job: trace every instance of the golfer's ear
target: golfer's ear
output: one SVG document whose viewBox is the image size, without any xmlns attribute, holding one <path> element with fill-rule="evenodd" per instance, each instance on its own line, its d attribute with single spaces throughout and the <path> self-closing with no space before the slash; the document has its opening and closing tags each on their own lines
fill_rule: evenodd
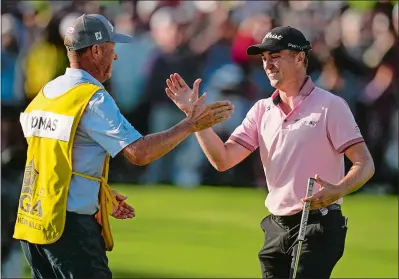
<svg viewBox="0 0 399 279">
<path fill-rule="evenodd" d="M 297 59 L 297 63 L 301 64 L 302 63 L 305 61 L 305 54 L 302 50 L 302 52 L 299 52 L 296 57 Z"/>
</svg>

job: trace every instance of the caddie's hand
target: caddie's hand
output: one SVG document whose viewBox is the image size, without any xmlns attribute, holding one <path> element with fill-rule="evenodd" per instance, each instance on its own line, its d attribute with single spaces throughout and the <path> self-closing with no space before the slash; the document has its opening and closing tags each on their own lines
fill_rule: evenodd
<svg viewBox="0 0 399 279">
<path fill-rule="evenodd" d="M 114 196 L 118 203 L 118 205 L 114 205 L 113 209 L 113 213 L 110 215 L 117 219 L 126 219 L 135 217 L 135 211 L 133 207 L 126 203 L 127 196 L 125 196 L 119 193 L 115 190 L 112 190 Z"/>
<path fill-rule="evenodd" d="M 193 85 L 193 89 L 190 88 L 179 74 L 175 73 L 171 75 L 170 74 L 170 78 L 166 80 L 167 88 L 165 88 L 165 91 L 168 96 L 178 107 L 181 110 L 187 115 L 191 112 L 191 109 L 194 102 L 198 100 L 199 91 L 199 87 L 201 79 L 196 80 Z"/>
<path fill-rule="evenodd" d="M 195 132 L 203 130 L 213 126 L 217 124 L 227 120 L 231 117 L 234 107 L 231 102 L 227 101 L 221 101 L 209 104 L 203 104 L 206 97 L 206 92 L 193 104 L 191 111 L 187 117 L 187 119 L 192 125 L 192 131 Z"/>
<path fill-rule="evenodd" d="M 316 173 L 315 177 L 315 181 L 321 186 L 319 191 L 307 198 L 302 199 L 303 204 L 304 203 L 310 200 L 311 204 L 310 209 L 312 210 L 322 208 L 327 206 L 333 203 L 343 196 L 343 192 L 340 188 L 340 187 L 334 184 L 329 183 L 320 178 Z"/>
</svg>

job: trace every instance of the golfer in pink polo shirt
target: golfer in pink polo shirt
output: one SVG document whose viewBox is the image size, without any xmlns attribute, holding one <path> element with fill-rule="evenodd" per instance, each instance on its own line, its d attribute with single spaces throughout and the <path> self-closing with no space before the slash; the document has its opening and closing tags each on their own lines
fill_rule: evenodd
<svg viewBox="0 0 399 279">
<path fill-rule="evenodd" d="M 334 267 L 343 254 L 347 229 L 347 218 L 342 215 L 341 206 L 345 195 L 357 190 L 369 180 L 374 173 L 374 163 L 353 116 L 347 104 L 342 98 L 315 86 L 310 77 L 306 75 L 308 53 L 311 49 L 311 45 L 300 31 L 289 26 L 276 28 L 267 33 L 261 44 L 251 46 L 247 50 L 248 55 L 259 55 L 263 62 L 263 67 L 272 86 L 277 89 L 270 98 L 259 100 L 250 110 L 240 126 L 236 128 L 225 144 L 211 128 L 195 133 L 198 141 L 211 164 L 219 171 L 224 171 L 234 167 L 259 147 L 269 193 L 264 204 L 271 213 L 261 221 L 261 227 L 265 234 L 264 245 L 259 254 L 263 278 L 289 278 L 304 200 L 311 201 L 311 210 L 297 274 L 297 278 L 329 278 Z M 199 79 L 194 83 L 192 91 L 178 74 L 174 74 L 166 81 L 168 86 L 165 93 L 188 115 L 192 102 L 198 98 Z M 309 177 L 314 177 L 316 181 L 314 193 L 310 198 L 305 199 L 307 183 Z M 344 163 L 344 156 L 348 157 L 353 164 L 349 172 L 345 174 Z"/>
</svg>

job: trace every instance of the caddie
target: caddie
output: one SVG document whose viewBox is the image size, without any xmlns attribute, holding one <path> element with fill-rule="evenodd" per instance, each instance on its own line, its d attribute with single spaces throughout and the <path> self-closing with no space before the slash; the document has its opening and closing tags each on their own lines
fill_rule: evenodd
<svg viewBox="0 0 399 279">
<path fill-rule="evenodd" d="M 106 252 L 113 249 L 114 243 L 109 222 L 109 215 L 119 219 L 131 218 L 135 216 L 134 209 L 126 203 L 126 197 L 111 189 L 107 184 L 110 156 L 114 157 L 121 152 L 134 165 L 146 165 L 169 152 L 192 133 L 205 129 L 230 118 L 232 107 L 231 102 L 217 102 L 209 105 L 203 104 L 204 97 L 192 105 L 192 113 L 179 123 L 164 132 L 143 136 L 124 118 L 110 94 L 104 88 L 102 83 L 111 77 L 113 61 L 118 58 L 114 50 L 115 43 L 129 43 L 132 37 L 116 33 L 111 23 L 103 15 L 93 14 L 83 14 L 68 29 L 64 40 L 70 64 L 65 73 L 45 85 L 21 115 L 20 120 L 28 145 L 25 173 L 18 209 L 14 237 L 20 240 L 24 254 L 29 264 L 33 278 L 112 278 L 112 274 L 108 266 Z"/>
</svg>

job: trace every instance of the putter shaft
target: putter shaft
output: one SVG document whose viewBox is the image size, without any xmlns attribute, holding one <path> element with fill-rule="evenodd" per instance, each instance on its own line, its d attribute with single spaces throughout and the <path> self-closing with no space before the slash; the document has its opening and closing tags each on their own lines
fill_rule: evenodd
<svg viewBox="0 0 399 279">
<path fill-rule="evenodd" d="M 292 274 L 292 279 L 295 279 L 297 273 L 299 262 L 301 252 L 302 244 L 305 238 L 307 224 L 310 208 L 310 202 L 306 202 L 303 209 L 300 226 L 298 236 L 298 243 L 297 250 L 295 255 L 294 264 L 294 268 Z M 312 195 L 314 183 L 314 179 L 313 178 L 309 178 L 308 180 L 306 197 L 310 197 Z"/>
</svg>

